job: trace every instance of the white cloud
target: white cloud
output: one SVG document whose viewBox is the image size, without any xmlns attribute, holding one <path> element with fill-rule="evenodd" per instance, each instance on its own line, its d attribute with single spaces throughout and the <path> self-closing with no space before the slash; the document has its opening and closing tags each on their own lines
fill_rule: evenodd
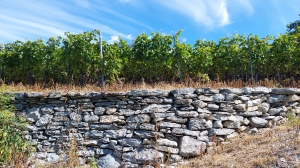
<svg viewBox="0 0 300 168">
<path fill-rule="evenodd" d="M 240 5 L 245 9 L 246 9 L 246 11 L 250 14 L 254 13 L 254 10 L 250 2 L 248 1 L 250 0 L 238 0 Z"/>
<path fill-rule="evenodd" d="M 118 41 L 120 40 L 118 35 L 115 35 L 111 36 L 111 37 L 107 42 L 110 44 L 112 44 L 116 42 L 120 42 Z"/>
<path fill-rule="evenodd" d="M 157 1 L 165 6 L 190 17 L 196 22 L 204 25 L 208 27 L 208 28 L 212 28 L 218 26 L 224 26 L 228 24 L 230 24 L 230 19 L 226 6 L 226 1 L 224 0 L 195 0 L 191 1 L 173 0 L 172 2 L 168 1 L 161 1 L 157 0 Z"/>
<path fill-rule="evenodd" d="M 187 38 L 183 37 L 182 36 L 181 40 L 183 43 L 187 41 Z"/>
</svg>

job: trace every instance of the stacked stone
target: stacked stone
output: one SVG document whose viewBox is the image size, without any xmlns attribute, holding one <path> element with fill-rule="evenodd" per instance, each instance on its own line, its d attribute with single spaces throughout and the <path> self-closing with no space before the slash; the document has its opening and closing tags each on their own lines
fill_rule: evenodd
<svg viewBox="0 0 300 168">
<path fill-rule="evenodd" d="M 273 89 L 262 87 L 254 88 L 230 89 L 217 89 L 203 88 L 197 89 L 187 88 L 170 91 L 156 90 L 133 90 L 129 92 L 107 93 L 79 93 L 71 92 L 67 93 L 53 92 L 48 94 L 38 92 L 16 93 L 14 103 L 18 114 L 23 115 L 29 123 L 26 138 L 36 144 L 37 151 L 36 158 L 55 162 L 59 159 L 59 155 L 66 152 L 74 138 L 78 144 L 78 154 L 82 163 L 88 162 L 95 157 L 99 167 L 141 167 L 145 165 L 153 165 L 168 161 L 172 163 L 180 162 L 184 158 L 190 158 L 211 151 L 214 140 L 222 141 L 235 136 L 240 132 L 255 133 L 260 128 L 270 127 L 283 119 L 288 111 L 293 115 L 300 113 L 299 96 L 300 90 L 291 88 Z"/>
</svg>

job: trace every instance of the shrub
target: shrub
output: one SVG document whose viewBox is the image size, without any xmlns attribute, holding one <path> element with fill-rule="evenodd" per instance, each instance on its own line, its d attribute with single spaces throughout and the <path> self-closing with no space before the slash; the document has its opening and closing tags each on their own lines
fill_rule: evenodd
<svg viewBox="0 0 300 168">
<path fill-rule="evenodd" d="M 29 155 L 32 149 L 33 149 L 30 144 L 25 138 L 21 131 L 26 131 L 26 122 L 24 118 L 20 116 L 16 116 L 13 111 L 14 109 L 11 103 L 12 97 L 10 94 L 0 93 L 0 165 L 8 165 L 12 166 L 17 167 L 18 164 L 23 164 L 19 162 L 25 162 L 25 158 Z"/>
</svg>

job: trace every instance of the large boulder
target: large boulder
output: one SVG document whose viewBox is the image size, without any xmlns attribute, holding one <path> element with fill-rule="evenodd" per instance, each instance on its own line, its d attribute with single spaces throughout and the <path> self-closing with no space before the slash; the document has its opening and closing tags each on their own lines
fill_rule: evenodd
<svg viewBox="0 0 300 168">
<path fill-rule="evenodd" d="M 189 136 L 184 136 L 182 137 L 181 137 L 179 146 L 180 152 L 179 152 L 181 156 L 186 157 L 194 156 L 198 156 L 203 152 L 205 151 L 206 147 L 206 143 L 195 139 Z"/>
<path fill-rule="evenodd" d="M 99 168 L 120 168 L 121 166 L 120 167 L 121 163 L 121 160 L 110 154 L 107 155 L 102 157 L 101 157 L 98 159 L 97 164 Z"/>
</svg>

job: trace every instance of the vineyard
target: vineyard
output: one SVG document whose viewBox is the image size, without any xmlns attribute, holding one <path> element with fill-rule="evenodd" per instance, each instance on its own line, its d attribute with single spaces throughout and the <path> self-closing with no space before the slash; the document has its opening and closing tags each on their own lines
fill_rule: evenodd
<svg viewBox="0 0 300 168">
<path fill-rule="evenodd" d="M 130 45 L 126 40 L 120 38 L 118 42 L 110 44 L 102 40 L 103 50 L 103 69 L 100 65 L 100 58 L 99 31 L 95 30 L 78 34 L 73 34 L 66 32 L 64 37 L 51 38 L 45 42 L 40 39 L 33 41 L 17 41 L 5 44 L 0 51 L 0 66 L 2 80 L 6 83 L 17 83 L 21 82 L 25 84 L 44 83 L 44 87 L 49 83 L 82 85 L 89 84 L 98 84 L 103 73 L 106 81 L 113 82 L 122 80 L 129 81 L 138 81 L 145 80 L 146 82 L 171 81 L 181 81 L 188 78 L 196 81 L 207 82 L 211 80 L 217 81 L 242 79 L 244 81 L 251 79 L 259 80 L 270 79 L 275 79 L 280 81 L 284 79 L 296 80 L 300 79 L 300 30 L 298 26 L 294 33 L 290 33 L 279 35 L 278 37 L 268 36 L 264 38 L 260 38 L 256 35 L 250 35 L 248 36 L 236 34 L 221 38 L 217 42 L 200 39 L 196 41 L 193 45 L 180 42 L 181 30 L 174 35 L 165 35 L 159 32 L 153 32 L 150 36 L 145 33 L 138 35 Z"/>
</svg>

